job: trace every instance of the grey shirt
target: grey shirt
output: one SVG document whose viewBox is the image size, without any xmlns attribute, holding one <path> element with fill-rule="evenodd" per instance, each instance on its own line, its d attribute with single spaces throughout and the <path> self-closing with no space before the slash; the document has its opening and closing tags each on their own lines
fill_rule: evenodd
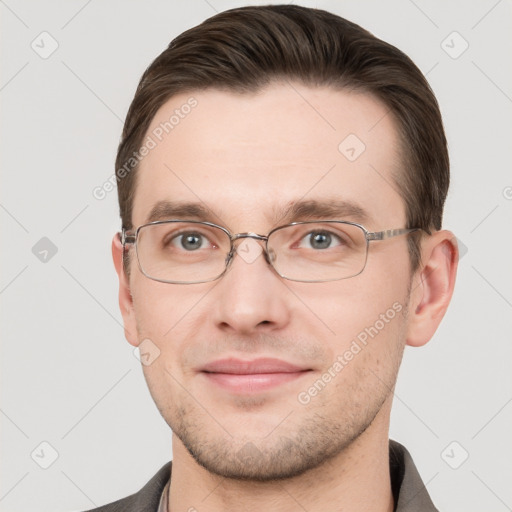
<svg viewBox="0 0 512 512">
<path fill-rule="evenodd" d="M 391 484 L 395 503 L 395 512 L 438 512 L 432 502 L 409 453 L 403 446 L 394 441 L 390 441 L 389 447 Z M 173 462 L 169 462 L 137 493 L 116 502 L 100 507 L 88 512 L 168 512 L 167 507 L 169 487 Z"/>
</svg>

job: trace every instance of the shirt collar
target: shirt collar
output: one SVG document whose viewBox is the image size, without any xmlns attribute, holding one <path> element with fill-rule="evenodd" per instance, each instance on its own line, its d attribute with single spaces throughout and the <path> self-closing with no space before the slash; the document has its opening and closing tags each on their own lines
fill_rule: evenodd
<svg viewBox="0 0 512 512">
<path fill-rule="evenodd" d="M 395 512 L 438 512 L 431 500 L 429 495 L 410 454 L 405 447 L 395 441 L 390 440 L 389 447 L 390 471 L 391 483 L 395 506 Z M 170 478 L 161 495 L 159 505 L 157 512 L 168 512 L 167 506 L 170 483 Z"/>
</svg>

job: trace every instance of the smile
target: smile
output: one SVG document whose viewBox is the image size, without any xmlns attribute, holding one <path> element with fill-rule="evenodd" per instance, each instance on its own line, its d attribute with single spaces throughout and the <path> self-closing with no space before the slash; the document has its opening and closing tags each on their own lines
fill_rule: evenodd
<svg viewBox="0 0 512 512">
<path fill-rule="evenodd" d="M 200 372 L 208 379 L 208 381 L 232 393 L 239 394 L 255 393 L 265 391 L 295 380 L 303 376 L 311 371 L 311 369 L 302 367 L 277 359 L 264 358 L 251 361 L 244 361 L 236 359 L 224 359 L 207 364 Z"/>
</svg>

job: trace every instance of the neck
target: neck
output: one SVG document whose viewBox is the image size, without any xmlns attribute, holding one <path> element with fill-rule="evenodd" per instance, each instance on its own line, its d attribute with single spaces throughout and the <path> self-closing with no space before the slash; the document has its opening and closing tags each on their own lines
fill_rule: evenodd
<svg viewBox="0 0 512 512">
<path fill-rule="evenodd" d="M 389 472 L 388 419 L 377 417 L 367 430 L 340 454 L 299 476 L 284 480 L 267 482 L 239 481 L 218 476 L 209 472 L 195 461 L 177 437 L 173 434 L 173 457 L 172 476 L 169 497 L 169 512 L 204 510 L 211 512 L 257 511 L 264 510 L 271 512 L 286 511 L 310 512 L 336 510 L 347 512 L 370 510 L 377 512 L 392 512 L 394 506 Z"/>
</svg>

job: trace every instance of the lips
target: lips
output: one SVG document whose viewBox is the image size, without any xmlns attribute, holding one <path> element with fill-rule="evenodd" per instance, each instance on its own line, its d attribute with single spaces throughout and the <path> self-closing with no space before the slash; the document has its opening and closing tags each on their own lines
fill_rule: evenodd
<svg viewBox="0 0 512 512">
<path fill-rule="evenodd" d="M 244 394 L 260 392 L 276 387 L 297 379 L 309 373 L 311 369 L 298 366 L 282 360 L 270 358 L 262 358 L 250 361 L 246 361 L 238 359 L 230 358 L 215 361 L 207 364 L 201 368 L 201 372 L 209 381 L 234 394 Z"/>
<path fill-rule="evenodd" d="M 292 373 L 308 370 L 282 360 L 270 358 L 262 358 L 250 361 L 245 361 L 232 358 L 230 359 L 223 359 L 209 363 L 202 368 L 202 371 L 210 373 L 238 374 L 242 375 L 280 373 Z"/>
</svg>

